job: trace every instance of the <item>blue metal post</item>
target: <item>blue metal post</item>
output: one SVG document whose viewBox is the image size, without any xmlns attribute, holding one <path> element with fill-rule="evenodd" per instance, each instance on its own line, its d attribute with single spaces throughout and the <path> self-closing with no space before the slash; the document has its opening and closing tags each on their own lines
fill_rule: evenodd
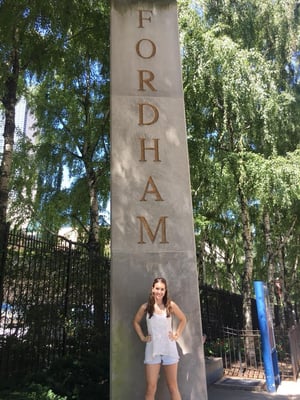
<svg viewBox="0 0 300 400">
<path fill-rule="evenodd" d="M 277 353 L 275 343 L 272 320 L 268 302 L 268 291 L 267 287 L 264 282 L 259 281 L 255 281 L 254 284 L 256 299 L 257 310 L 259 326 L 261 334 L 262 350 L 264 364 L 264 368 L 266 377 L 266 383 L 268 392 L 276 392 L 276 385 L 279 385 L 280 381 L 279 370 L 278 366 Z"/>
</svg>

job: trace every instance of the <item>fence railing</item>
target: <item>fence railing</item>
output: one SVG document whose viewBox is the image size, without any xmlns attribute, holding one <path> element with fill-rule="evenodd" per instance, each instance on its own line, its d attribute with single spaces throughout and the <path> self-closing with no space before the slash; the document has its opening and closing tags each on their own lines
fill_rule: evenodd
<svg viewBox="0 0 300 400">
<path fill-rule="evenodd" d="M 88 247 L 57 237 L 40 238 L 33 234 L 17 231 L 11 231 L 8 236 L 5 263 L 1 268 L 3 289 L 1 303 L 0 342 L 0 382 L 5 382 L 33 371 L 49 366 L 53 360 L 65 355 L 79 356 L 88 350 L 101 352 L 104 346 L 108 347 L 109 333 L 109 273 L 110 269 L 109 260 L 98 258 L 91 262 Z"/>
<path fill-rule="evenodd" d="M 260 334 L 258 330 L 252 331 L 237 330 L 229 327 L 224 327 L 222 331 L 222 337 L 213 342 L 214 349 L 213 350 L 215 356 L 222 357 L 223 361 L 224 374 L 230 376 L 241 376 L 251 378 L 264 378 L 264 372 L 260 342 Z M 211 346 L 209 340 L 205 346 Z"/>
<path fill-rule="evenodd" d="M 261 344 L 260 330 L 249 331 L 239 330 L 228 327 L 224 327 L 218 339 L 211 340 L 208 336 L 205 345 L 205 354 L 208 356 L 221 357 L 223 361 L 224 374 L 228 376 L 239 376 L 243 377 L 264 379 L 265 376 Z M 300 369 L 300 323 L 294 327 L 288 332 L 280 330 L 275 330 L 275 338 L 278 363 L 280 374 L 282 380 L 297 380 Z"/>
</svg>

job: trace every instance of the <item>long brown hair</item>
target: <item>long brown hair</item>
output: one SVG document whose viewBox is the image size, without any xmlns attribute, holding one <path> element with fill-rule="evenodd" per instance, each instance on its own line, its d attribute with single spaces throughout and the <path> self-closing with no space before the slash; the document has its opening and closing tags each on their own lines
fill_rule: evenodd
<svg viewBox="0 0 300 400">
<path fill-rule="evenodd" d="M 165 292 L 164 296 L 162 300 L 164 305 L 166 309 L 167 317 L 170 317 L 171 307 L 171 301 L 168 296 L 168 292 L 167 283 L 165 279 L 166 278 L 159 277 L 155 278 L 152 285 L 152 289 L 153 289 L 156 283 L 160 282 L 165 285 Z M 151 289 L 148 300 L 145 312 L 148 313 L 150 319 L 153 316 L 154 310 L 155 299 Z"/>
</svg>

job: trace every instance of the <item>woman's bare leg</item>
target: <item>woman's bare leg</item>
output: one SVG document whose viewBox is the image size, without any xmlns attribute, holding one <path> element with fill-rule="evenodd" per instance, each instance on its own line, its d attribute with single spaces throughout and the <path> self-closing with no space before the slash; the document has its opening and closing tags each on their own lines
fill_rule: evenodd
<svg viewBox="0 0 300 400">
<path fill-rule="evenodd" d="M 146 385 L 147 385 L 146 389 L 145 400 L 154 400 L 157 387 L 157 385 L 160 369 L 160 364 L 147 364 L 145 365 Z"/>
<path fill-rule="evenodd" d="M 177 380 L 177 375 L 178 363 L 170 365 L 168 365 L 164 366 L 164 369 L 167 383 L 171 397 L 172 400 L 181 400 L 181 396 L 179 390 Z"/>
</svg>

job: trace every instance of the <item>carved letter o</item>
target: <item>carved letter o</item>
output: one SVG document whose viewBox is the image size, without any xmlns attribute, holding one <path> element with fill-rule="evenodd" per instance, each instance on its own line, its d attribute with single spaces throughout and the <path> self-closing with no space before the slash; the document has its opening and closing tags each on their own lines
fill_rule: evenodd
<svg viewBox="0 0 300 400">
<path fill-rule="evenodd" d="M 144 59 L 149 59 L 155 56 L 156 52 L 156 47 L 154 42 L 149 39 L 142 39 L 138 41 L 136 45 L 136 51 L 139 56 Z"/>
</svg>

